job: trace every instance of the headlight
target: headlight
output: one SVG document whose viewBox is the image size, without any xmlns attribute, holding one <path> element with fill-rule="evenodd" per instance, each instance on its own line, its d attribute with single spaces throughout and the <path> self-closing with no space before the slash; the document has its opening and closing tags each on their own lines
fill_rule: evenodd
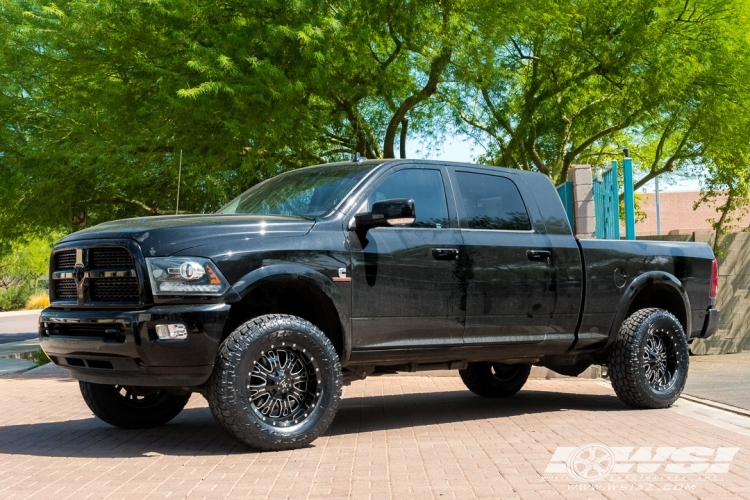
<svg viewBox="0 0 750 500">
<path fill-rule="evenodd" d="M 195 257 L 169 257 L 165 258 L 146 258 L 153 295 L 222 295 L 229 287 L 227 282 L 213 262 L 208 259 Z"/>
</svg>

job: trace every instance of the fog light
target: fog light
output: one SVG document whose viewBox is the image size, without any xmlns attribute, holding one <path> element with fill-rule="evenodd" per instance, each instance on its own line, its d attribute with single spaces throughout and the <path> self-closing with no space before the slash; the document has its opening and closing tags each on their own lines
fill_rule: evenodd
<svg viewBox="0 0 750 500">
<path fill-rule="evenodd" d="M 161 340 L 187 340 L 187 330 L 185 324 L 168 324 L 156 325 L 155 329 L 158 337 Z"/>
</svg>

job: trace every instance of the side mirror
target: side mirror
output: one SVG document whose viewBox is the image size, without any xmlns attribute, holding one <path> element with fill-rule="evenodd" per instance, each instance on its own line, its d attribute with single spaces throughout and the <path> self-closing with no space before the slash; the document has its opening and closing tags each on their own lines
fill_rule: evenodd
<svg viewBox="0 0 750 500">
<path fill-rule="evenodd" d="M 355 219 L 356 229 L 362 230 L 366 230 L 370 228 L 382 226 L 402 226 L 414 223 L 416 219 L 416 213 L 415 204 L 412 199 L 391 199 L 373 203 L 371 212 L 360 213 L 355 215 Z"/>
</svg>

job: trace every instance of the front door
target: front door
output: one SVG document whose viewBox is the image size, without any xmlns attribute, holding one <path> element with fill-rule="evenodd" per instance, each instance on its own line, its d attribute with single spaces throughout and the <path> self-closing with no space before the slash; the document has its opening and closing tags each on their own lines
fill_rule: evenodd
<svg viewBox="0 0 750 500">
<path fill-rule="evenodd" d="M 352 257 L 352 290 L 353 296 L 352 333 L 353 351 L 421 347 L 442 347 L 462 344 L 464 311 L 464 282 L 458 268 L 458 252 L 462 244 L 460 231 L 454 214 L 449 213 L 445 185 L 447 171 L 442 167 L 422 168 L 406 166 L 385 173 L 366 194 L 358 211 L 369 211 L 375 201 L 408 197 L 414 200 L 417 219 L 412 225 L 401 227 L 380 227 L 371 229 L 365 233 L 352 231 L 349 238 Z"/>
<path fill-rule="evenodd" d="M 466 345 L 502 343 L 512 344 L 544 341 L 549 328 L 555 304 L 552 257 L 549 240 L 541 227 L 533 220 L 513 177 L 482 172 L 457 169 L 452 172 L 455 180 L 456 198 L 464 243 L 462 258 L 468 282 L 466 324 L 464 339 Z M 527 190 L 520 179 L 516 178 L 521 187 Z"/>
</svg>

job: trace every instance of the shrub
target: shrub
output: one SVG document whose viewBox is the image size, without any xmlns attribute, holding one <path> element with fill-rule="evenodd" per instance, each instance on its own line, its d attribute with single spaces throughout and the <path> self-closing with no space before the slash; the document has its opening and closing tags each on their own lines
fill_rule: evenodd
<svg viewBox="0 0 750 500">
<path fill-rule="evenodd" d="M 11 286 L 3 290 L 0 290 L 0 310 L 5 311 L 9 311 L 23 309 L 31 294 L 30 290 L 24 286 Z"/>
<path fill-rule="evenodd" d="M 43 309 L 49 307 L 50 301 L 47 291 L 43 292 L 36 293 L 30 296 L 25 305 L 26 309 Z"/>
<path fill-rule="evenodd" d="M 37 366 L 41 366 L 50 362 L 50 360 L 46 355 L 42 349 L 40 348 L 39 350 L 35 352 L 31 358 L 31 361 L 35 363 Z"/>
</svg>

